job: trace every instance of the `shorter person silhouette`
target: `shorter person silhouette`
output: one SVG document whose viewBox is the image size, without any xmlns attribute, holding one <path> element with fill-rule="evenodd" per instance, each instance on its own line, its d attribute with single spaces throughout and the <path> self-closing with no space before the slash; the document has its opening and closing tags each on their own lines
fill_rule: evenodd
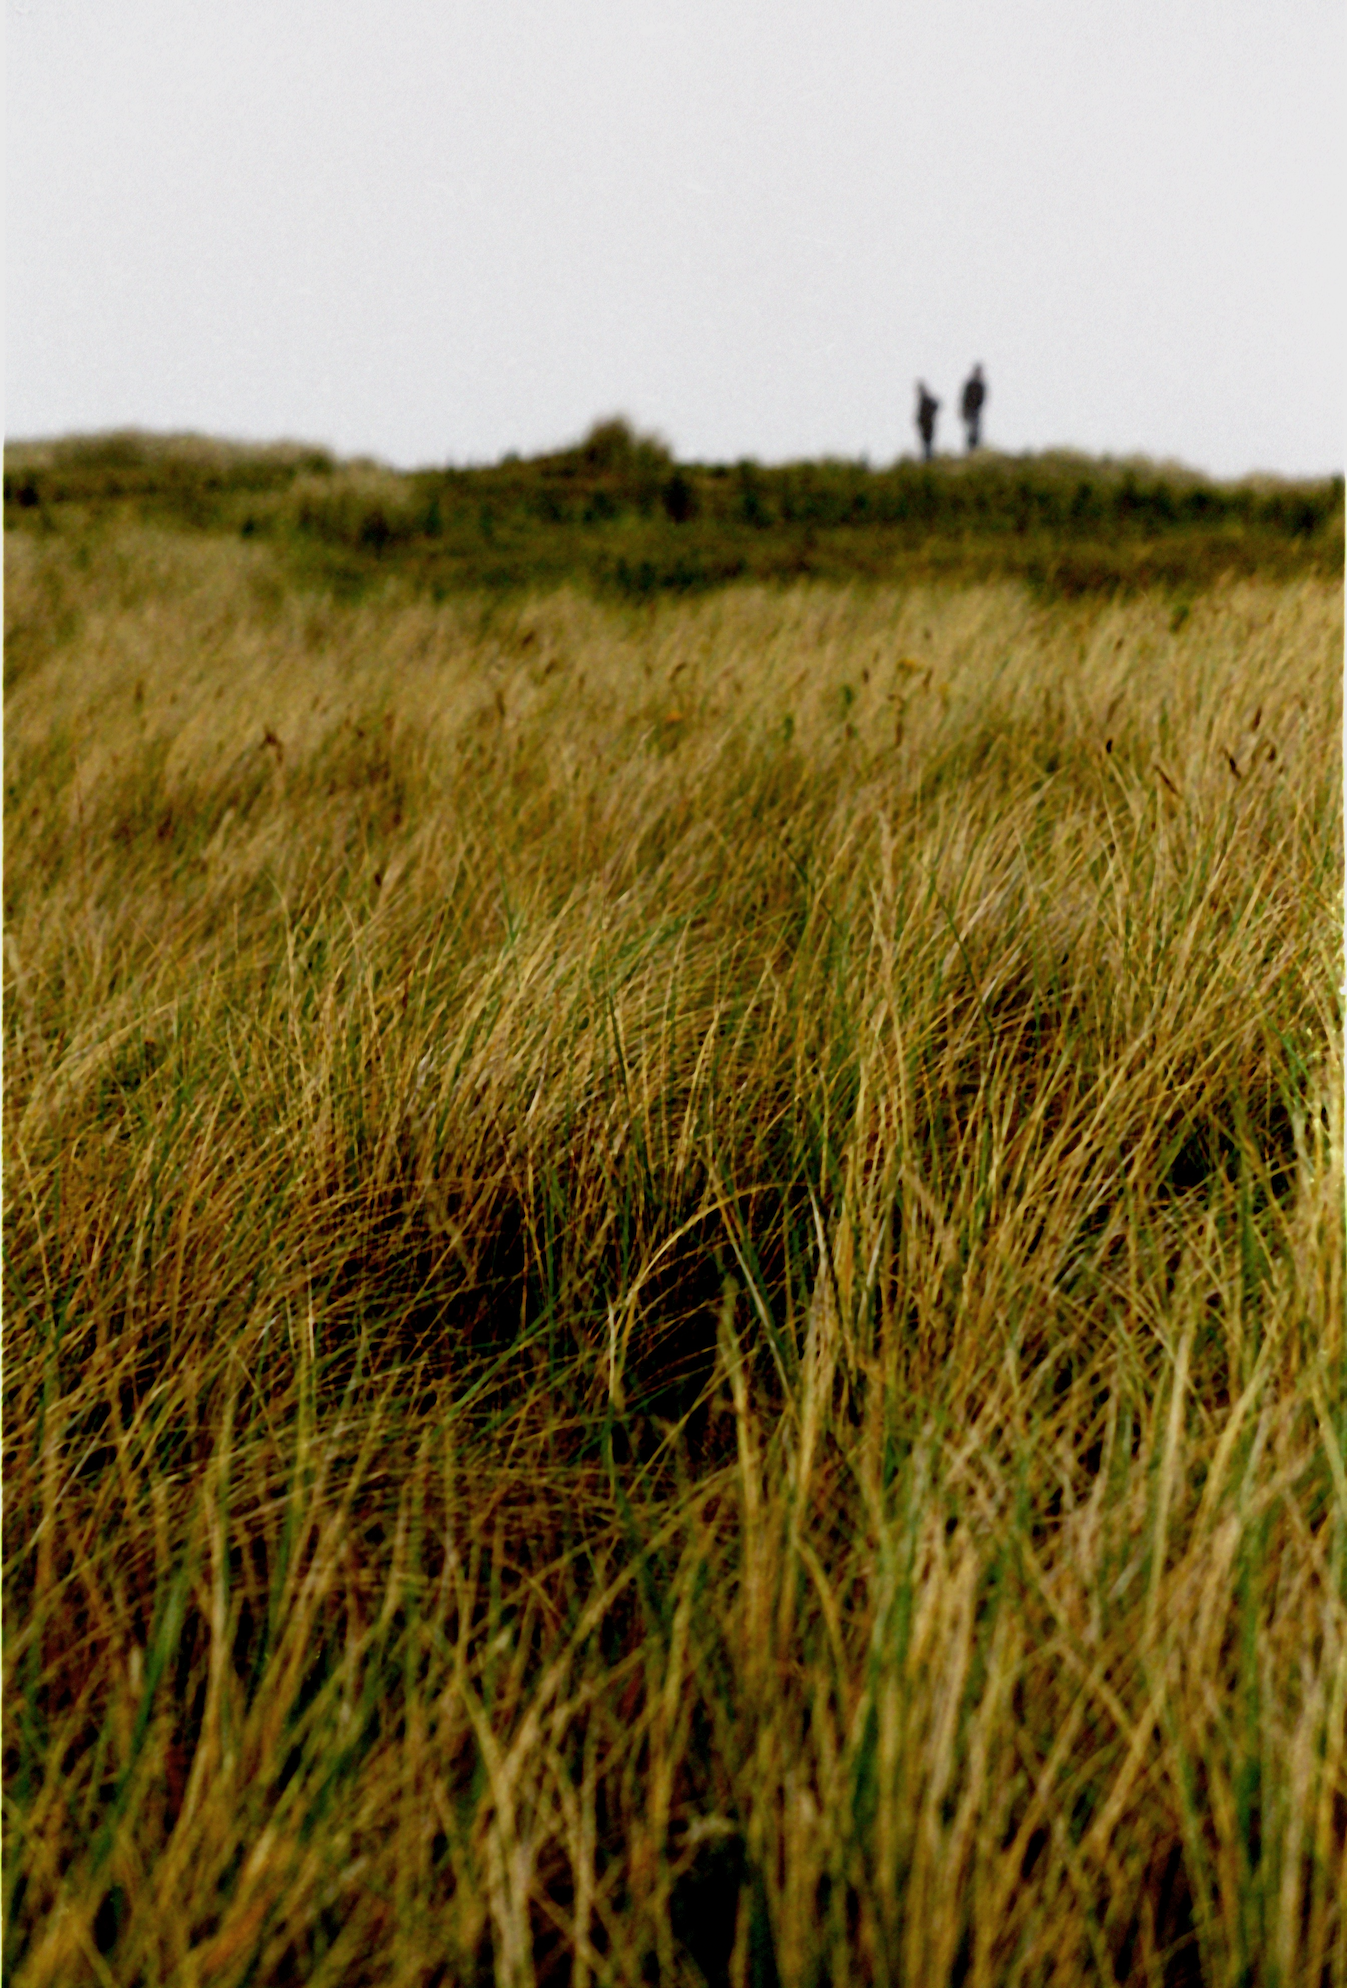
<svg viewBox="0 0 1347 1988">
<path fill-rule="evenodd" d="M 967 446 L 970 453 L 978 448 L 980 441 L 980 429 L 982 409 L 986 398 L 986 387 L 981 364 L 975 365 L 963 388 L 961 404 L 961 413 L 967 429 Z"/>
<path fill-rule="evenodd" d="M 924 382 L 917 381 L 918 398 L 915 424 L 922 440 L 924 460 L 930 461 L 933 453 L 937 413 L 941 403 L 929 390 Z"/>
</svg>

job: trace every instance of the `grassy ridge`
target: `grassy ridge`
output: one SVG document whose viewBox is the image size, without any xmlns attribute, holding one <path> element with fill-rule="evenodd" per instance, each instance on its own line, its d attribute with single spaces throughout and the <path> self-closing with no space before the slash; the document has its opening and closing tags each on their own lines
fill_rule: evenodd
<svg viewBox="0 0 1347 1988">
<path fill-rule="evenodd" d="M 1018 588 L 736 591 L 694 603 L 616 608 L 570 593 L 495 605 L 392 594 L 351 606 L 289 586 L 275 545 L 118 527 L 80 542 L 24 530 L 8 540 L 6 610 L 21 638 L 6 724 L 6 1978 L 21 1983 L 1209 1983 L 1347 1982 L 1347 1386 L 1344 1382 L 1339 591 L 1334 583 L 1224 585 L 1181 614 L 1154 597 L 1046 608 Z"/>
<path fill-rule="evenodd" d="M 1190 594 L 1222 576 L 1336 576 L 1343 561 L 1343 481 L 1219 484 L 1174 468 L 1055 455 L 1011 459 L 992 454 L 876 469 L 850 462 L 717 466 L 676 463 L 660 444 L 610 420 L 571 450 L 491 467 L 398 475 L 374 465 L 339 465 L 319 450 L 245 450 L 197 440 L 121 435 L 12 449 L 6 455 L 5 520 L 9 528 L 74 531 L 114 519 L 259 537 L 279 550 L 294 578 L 355 596 L 394 577 L 438 597 L 465 591 L 518 592 L 574 583 L 611 598 L 696 594 L 733 581 L 782 583 L 811 578 L 843 583 L 1021 578 L 1052 598 L 1159 587 Z"/>
</svg>

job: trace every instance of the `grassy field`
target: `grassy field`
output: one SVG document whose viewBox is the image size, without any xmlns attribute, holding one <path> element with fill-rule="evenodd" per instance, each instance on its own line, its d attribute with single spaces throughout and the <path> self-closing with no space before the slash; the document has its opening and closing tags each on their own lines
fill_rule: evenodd
<svg viewBox="0 0 1347 1988">
<path fill-rule="evenodd" d="M 348 600 L 386 591 L 390 577 L 433 599 L 473 592 L 500 597 L 570 586 L 620 603 L 697 595 L 731 583 L 962 584 L 1017 578 L 1047 601 L 1165 588 L 1181 601 L 1223 578 L 1323 578 L 1339 584 L 1344 561 L 1343 479 L 1213 481 L 1172 464 L 1093 459 L 1065 452 L 1010 457 L 992 452 L 920 462 L 677 463 L 663 443 L 610 419 L 568 450 L 490 465 L 395 473 L 375 463 L 339 463 L 322 451 L 295 446 L 250 449 L 199 438 L 116 434 L 6 447 L 5 527 L 46 538 L 138 524 L 193 534 L 228 534 L 268 545 L 291 584 L 337 592 Z"/>
<path fill-rule="evenodd" d="M 310 588 L 267 536 L 113 519 L 38 529 L 39 500 L 6 538 L 5 1184 L 5 1980 L 25 1988 L 690 1984 L 934 1987 L 1096 1983 L 1342 1988 L 1347 1981 L 1347 1361 L 1343 1329 L 1341 585 L 1333 573 L 1050 603 L 1018 583 L 727 590 L 684 601 Z"/>
</svg>

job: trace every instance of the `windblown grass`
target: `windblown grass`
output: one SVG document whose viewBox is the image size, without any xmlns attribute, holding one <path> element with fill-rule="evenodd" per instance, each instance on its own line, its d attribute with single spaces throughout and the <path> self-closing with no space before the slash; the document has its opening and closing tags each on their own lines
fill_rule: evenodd
<svg viewBox="0 0 1347 1988">
<path fill-rule="evenodd" d="M 349 610 L 280 587 L 262 549 L 139 533 L 73 551 L 26 534 L 8 546 L 7 610 L 20 637 L 6 730 L 6 1980 L 17 1984 L 846 1983 L 1347 1983 L 1347 1388 L 1344 1384 L 1339 589 L 1230 585 L 1178 615 L 1152 599 L 1047 613 L 1017 590 L 757 594 L 617 613 L 564 593 L 506 610 L 372 602 Z"/>
</svg>

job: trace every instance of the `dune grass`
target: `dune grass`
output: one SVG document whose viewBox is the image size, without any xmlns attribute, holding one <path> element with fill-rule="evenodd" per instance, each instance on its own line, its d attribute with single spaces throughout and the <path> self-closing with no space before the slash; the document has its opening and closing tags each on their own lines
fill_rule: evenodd
<svg viewBox="0 0 1347 1988">
<path fill-rule="evenodd" d="M 1339 580 L 1343 569 L 1343 478 L 1212 480 L 1175 463 L 1097 458 L 1066 451 L 1010 456 L 991 451 L 921 462 L 676 463 L 664 443 L 609 418 L 574 446 L 538 457 L 406 473 L 296 445 L 245 448 L 206 437 L 116 433 L 5 446 L 5 530 L 32 536 L 74 538 L 134 524 L 191 535 L 232 535 L 268 546 L 292 585 L 337 592 L 349 600 L 388 591 L 390 581 L 435 600 L 466 593 L 516 598 L 569 587 L 611 602 L 694 596 L 730 584 L 957 585 L 1019 579 L 1045 601 L 1166 589 L 1179 601 L 1233 577 Z"/>
<path fill-rule="evenodd" d="M 1325 581 L 1220 586 L 1180 613 L 1153 597 L 1049 610 L 1012 586 L 857 594 L 808 588 L 620 610 L 564 593 L 503 606 L 373 597 L 346 609 L 283 584 L 265 546 L 124 530 L 85 544 L 10 538 L 5 609 L 19 635 L 6 727 L 5 1963 L 14 1984 L 796 1984 L 1347 1983 L 1347 1393 L 1342 1310 L 1340 588 Z"/>
</svg>

